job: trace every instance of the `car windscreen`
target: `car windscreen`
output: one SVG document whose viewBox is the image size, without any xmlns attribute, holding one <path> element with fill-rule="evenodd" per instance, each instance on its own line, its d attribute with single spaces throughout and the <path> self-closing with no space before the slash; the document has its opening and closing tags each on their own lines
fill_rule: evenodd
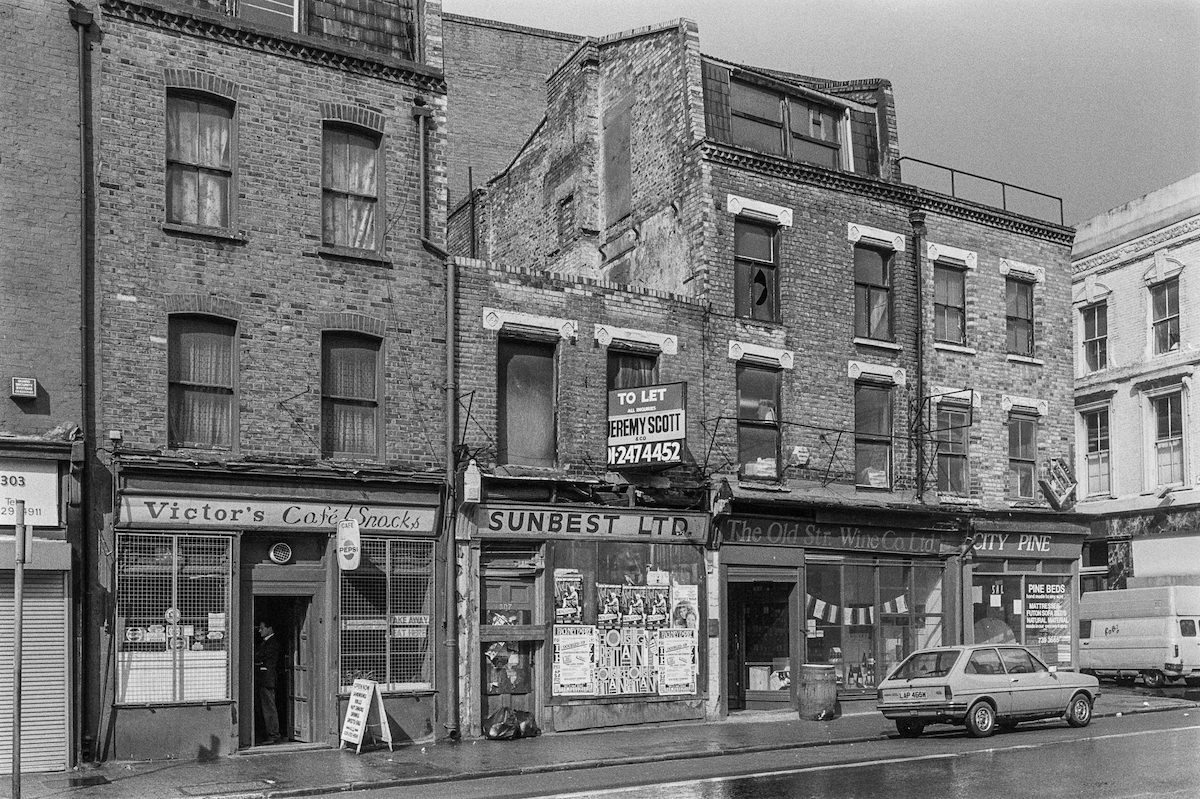
<svg viewBox="0 0 1200 799">
<path fill-rule="evenodd" d="M 957 661 L 961 653 L 957 650 L 936 650 L 917 653 L 911 656 L 891 675 L 890 679 L 910 679 L 946 676 Z"/>
</svg>

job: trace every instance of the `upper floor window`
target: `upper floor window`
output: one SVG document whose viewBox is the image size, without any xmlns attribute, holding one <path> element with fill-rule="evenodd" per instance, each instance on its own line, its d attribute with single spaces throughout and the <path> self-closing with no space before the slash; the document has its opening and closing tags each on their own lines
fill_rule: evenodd
<svg viewBox="0 0 1200 799">
<path fill-rule="evenodd" d="M 658 359 L 654 354 L 609 348 L 607 362 L 607 385 L 608 391 L 654 385 L 658 378 Z"/>
<path fill-rule="evenodd" d="M 859 381 L 855 385 L 855 463 L 856 485 L 873 488 L 891 488 L 892 482 L 891 466 L 893 417 L 892 412 L 892 386 Z"/>
<path fill-rule="evenodd" d="M 300 0 L 238 0 L 237 7 L 237 16 L 249 21 L 288 31 L 296 31 L 299 17 L 298 10 Z"/>
<path fill-rule="evenodd" d="M 377 210 L 379 203 L 379 165 L 380 135 L 362 129 L 327 124 L 323 130 L 322 211 L 323 244 L 328 245 L 371 250 L 379 249 Z"/>
<path fill-rule="evenodd" d="M 1037 447 L 1037 421 L 1035 417 L 1015 413 L 1010 415 L 1008 425 L 1008 443 L 1009 467 L 1008 496 L 1017 499 L 1031 499 L 1035 498 Z"/>
<path fill-rule="evenodd" d="M 735 256 L 735 311 L 738 316 L 763 321 L 773 322 L 778 321 L 778 229 L 773 226 L 753 222 L 736 217 L 734 242 Z"/>
<path fill-rule="evenodd" d="M 894 337 L 892 319 L 891 294 L 893 254 L 880 249 L 856 245 L 854 249 L 855 317 L 854 326 L 855 336 L 873 339 L 891 341 Z"/>
<path fill-rule="evenodd" d="M 1182 391 L 1151 397 L 1155 426 L 1155 439 L 1156 485 L 1163 486 L 1182 484 L 1184 480 L 1184 456 Z"/>
<path fill-rule="evenodd" d="M 1108 495 L 1111 489 L 1109 451 L 1110 447 L 1109 432 L 1109 412 L 1107 407 L 1083 412 L 1082 416 L 1086 430 L 1086 463 L 1087 477 L 1086 490 L 1088 496 L 1101 495 Z"/>
<path fill-rule="evenodd" d="M 731 79 L 729 86 L 731 137 L 733 143 L 752 149 L 836 169 L 840 166 L 841 134 L 841 111 L 763 87 Z"/>
<path fill-rule="evenodd" d="M 229 320 L 199 315 L 172 315 L 168 322 L 168 446 L 225 449 L 233 449 L 236 411 L 235 356 L 236 324 Z"/>
<path fill-rule="evenodd" d="M 1151 286 L 1150 290 L 1152 311 L 1152 325 L 1155 354 L 1161 354 L 1177 350 L 1180 344 L 1178 278 L 1174 277 Z"/>
<path fill-rule="evenodd" d="M 233 155 L 232 131 L 233 104 L 214 97 L 173 92 L 167 94 L 166 141 L 166 218 L 169 223 L 224 228 L 230 225 L 232 195 Z"/>
<path fill-rule="evenodd" d="M 936 437 L 937 445 L 937 485 L 939 493 L 943 493 L 965 497 L 969 493 L 968 450 L 969 434 L 971 419 L 969 410 L 943 403 L 938 407 Z"/>
<path fill-rule="evenodd" d="M 552 467 L 556 464 L 556 415 L 555 344 L 521 339 L 500 338 L 498 360 L 497 422 L 498 426 L 498 462 L 504 464 Z"/>
<path fill-rule="evenodd" d="M 1107 305 L 1102 303 L 1083 308 L 1083 327 L 1084 355 L 1087 371 L 1092 372 L 1107 368 Z"/>
<path fill-rule="evenodd" d="M 1025 280 L 1008 277 L 1006 281 L 1006 313 L 1007 353 L 1029 357 L 1034 357 L 1034 283 Z"/>
<path fill-rule="evenodd" d="M 780 429 L 779 414 L 781 375 L 779 370 L 744 364 L 739 364 L 736 372 L 738 409 L 737 416 L 738 447 L 740 471 L 744 477 L 776 479 L 779 475 Z"/>
<path fill-rule="evenodd" d="M 380 448 L 379 358 L 382 344 L 378 338 L 351 332 L 325 332 L 322 337 L 322 397 L 322 454 L 326 457 L 342 456 L 376 458 Z"/>
<path fill-rule="evenodd" d="M 965 269 L 941 263 L 934 263 L 935 292 L 934 302 L 935 318 L 935 340 L 955 344 L 965 344 L 966 321 L 965 302 Z"/>
</svg>

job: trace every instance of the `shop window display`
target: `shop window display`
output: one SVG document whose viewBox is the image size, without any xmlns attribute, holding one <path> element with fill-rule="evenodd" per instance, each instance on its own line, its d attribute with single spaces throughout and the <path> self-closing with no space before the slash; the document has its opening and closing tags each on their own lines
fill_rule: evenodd
<svg viewBox="0 0 1200 799">
<path fill-rule="evenodd" d="M 1046 663 L 1067 667 L 1072 663 L 1071 642 L 1072 619 L 1070 577 L 1065 575 L 1041 574 L 1018 575 L 1010 574 L 999 575 L 975 574 L 973 590 L 974 643 L 1015 643 L 1027 646 Z"/>
<path fill-rule="evenodd" d="M 944 624 L 942 567 L 920 566 L 907 563 L 816 563 L 806 568 L 806 620 L 807 662 L 835 665 L 839 688 L 846 690 L 868 690 L 874 688 L 896 664 L 917 649 L 942 645 Z"/>
<path fill-rule="evenodd" d="M 552 660 L 552 695 L 559 697 L 592 697 L 626 695 L 696 695 L 699 683 L 699 624 L 704 570 L 700 554 L 680 546 L 616 542 L 557 541 L 552 543 L 554 563 L 554 642 Z"/>
</svg>

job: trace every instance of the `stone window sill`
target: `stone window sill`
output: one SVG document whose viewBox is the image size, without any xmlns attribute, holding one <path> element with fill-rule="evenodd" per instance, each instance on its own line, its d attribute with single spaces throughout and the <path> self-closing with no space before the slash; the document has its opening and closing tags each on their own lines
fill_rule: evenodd
<svg viewBox="0 0 1200 799">
<path fill-rule="evenodd" d="M 853 342 L 857 345 L 871 347 L 888 350 L 896 352 L 903 352 L 903 346 L 893 342 L 861 337 L 854 337 Z"/>
<path fill-rule="evenodd" d="M 934 346 L 936 350 L 974 356 L 977 355 L 977 350 L 972 347 L 944 342 L 935 342 Z"/>
<path fill-rule="evenodd" d="M 323 258 L 361 261 L 391 267 L 391 261 L 381 256 L 378 252 L 371 250 L 329 245 L 321 245 L 317 251 L 317 255 Z"/>
<path fill-rule="evenodd" d="M 1016 363 L 1020 363 L 1037 366 L 1044 366 L 1045 363 L 1043 359 L 1013 354 L 1009 354 L 1005 357 L 1009 362 Z"/>
<path fill-rule="evenodd" d="M 169 234 L 201 238 L 237 244 L 244 244 L 249 240 L 245 232 L 225 228 L 186 224 L 165 222 L 160 226 L 164 232 Z"/>
</svg>

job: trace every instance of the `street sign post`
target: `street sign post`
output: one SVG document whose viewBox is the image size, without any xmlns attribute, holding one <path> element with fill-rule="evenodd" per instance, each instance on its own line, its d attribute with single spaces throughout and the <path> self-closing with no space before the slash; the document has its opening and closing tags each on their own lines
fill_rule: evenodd
<svg viewBox="0 0 1200 799">
<path fill-rule="evenodd" d="M 12 799 L 21 799 L 21 709 L 22 687 L 22 637 L 24 565 L 28 557 L 25 518 L 25 504 L 23 500 L 15 500 L 14 534 L 15 553 L 14 564 L 14 615 L 13 674 L 12 791 Z"/>
</svg>

